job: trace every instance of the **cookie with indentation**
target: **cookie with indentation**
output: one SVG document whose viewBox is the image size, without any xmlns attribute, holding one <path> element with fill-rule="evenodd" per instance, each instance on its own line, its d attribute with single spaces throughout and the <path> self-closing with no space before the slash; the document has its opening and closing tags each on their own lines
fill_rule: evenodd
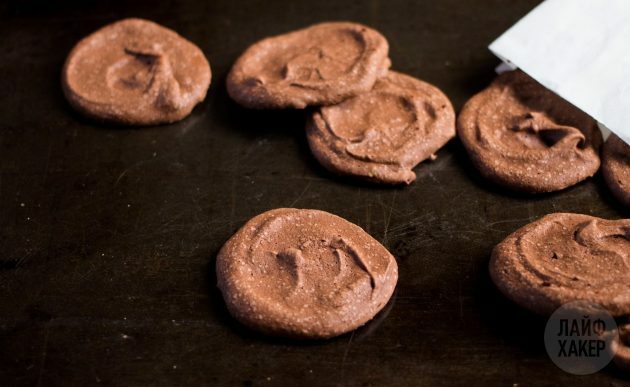
<svg viewBox="0 0 630 387">
<path fill-rule="evenodd" d="M 353 176 L 379 183 L 393 184 L 410 183 L 417 177 L 412 169 L 421 162 L 427 159 L 434 159 L 437 151 L 455 136 L 455 113 L 449 100 L 439 89 L 425 82 L 404 74 L 389 71 L 386 76 L 378 80 L 371 91 L 354 97 L 335 105 L 323 107 L 314 112 L 307 125 L 307 137 L 313 155 L 324 167 L 338 174 Z"/>
<path fill-rule="evenodd" d="M 346 22 L 330 22 L 318 24 L 299 30 L 265 39 L 252 45 L 237 59 L 227 78 L 227 89 L 230 96 L 238 103 L 249 108 L 303 108 L 310 105 L 330 105 L 371 89 L 377 78 L 385 74 L 390 65 L 387 40 L 377 31 L 359 24 Z"/>
<path fill-rule="evenodd" d="M 602 140 L 600 131 L 595 121 L 584 113 L 538 83 L 523 72 L 513 71 L 500 74 L 490 86 L 470 99 L 463 108 L 458 119 L 458 134 L 473 163 L 483 176 L 510 189 L 531 193 L 540 193 L 561 190 L 577 183 L 595 174 L 600 165 L 599 150 Z"/>
<path fill-rule="evenodd" d="M 630 219 L 608 220 L 586 215 L 567 213 L 553 213 L 527 225 L 513 233 L 495 247 L 492 253 L 489 268 L 491 277 L 499 289 L 509 298 L 518 304 L 537 313 L 548 315 L 564 304 L 575 301 L 586 301 L 598 304 L 614 316 L 622 316 L 630 313 Z"/>
<path fill-rule="evenodd" d="M 150 21 L 139 19 L 125 19 L 104 27 L 83 39 L 73 48 L 64 65 L 62 76 L 62 84 L 65 95 L 72 106 L 79 111 L 95 119 L 130 125 L 149 125 L 175 122 L 187 116 L 198 103 L 204 100 L 211 80 L 211 70 L 208 62 L 199 48 L 173 31 Z"/>
<path fill-rule="evenodd" d="M 602 172 L 608 186 L 613 193 L 625 206 L 630 207 L 630 145 L 626 144 L 622 139 L 612 133 L 603 146 L 602 155 Z"/>
<path fill-rule="evenodd" d="M 288 337 L 313 339 L 333 337 L 355 329 L 372 319 L 386 304 L 392 295 L 397 281 L 398 271 L 396 260 L 383 246 L 359 227 L 335 215 L 317 210 L 282 208 L 266 212 L 251 219 L 227 241 L 217 256 L 216 268 L 218 284 L 230 313 L 243 324 L 266 333 Z"/>
</svg>

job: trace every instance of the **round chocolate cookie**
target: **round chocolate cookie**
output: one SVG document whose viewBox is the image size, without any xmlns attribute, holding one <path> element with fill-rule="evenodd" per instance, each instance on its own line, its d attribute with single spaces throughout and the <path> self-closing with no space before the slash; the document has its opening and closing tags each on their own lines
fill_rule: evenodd
<svg viewBox="0 0 630 387">
<path fill-rule="evenodd" d="M 493 249 L 489 268 L 491 277 L 499 289 L 508 297 L 520 305 L 537 313 L 550 314 L 563 304 L 575 301 L 586 301 L 598 304 L 614 316 L 630 314 L 630 219 L 614 220 L 606 220 L 586 215 L 566 213 L 554 213 L 527 225 L 512 234 Z"/>
<path fill-rule="evenodd" d="M 230 95 L 237 103 L 250 108 L 303 108 L 309 105 L 326 105 L 338 103 L 347 98 L 370 90 L 378 77 L 385 74 L 390 65 L 387 40 L 378 32 L 360 24 L 343 22 L 332 22 L 319 24 L 300 30 L 262 40 L 249 47 L 234 64 L 227 78 L 227 89 Z"/>
<path fill-rule="evenodd" d="M 130 125 L 149 125 L 175 122 L 189 115 L 195 105 L 204 100 L 211 78 L 210 66 L 200 49 L 173 31 L 150 21 L 138 19 L 126 19 L 106 26 L 86 37 L 73 48 L 64 65 L 62 77 L 62 86 L 67 99 L 74 108 L 93 118 Z"/>
<path fill-rule="evenodd" d="M 609 187 L 614 194 L 625 206 L 630 207 L 630 145 L 627 144 L 616 135 L 611 134 L 603 146 L 602 157 L 602 169 L 603 175 Z"/>
<path fill-rule="evenodd" d="M 216 265 L 218 284 L 231 314 L 245 325 L 267 333 L 296 338 L 329 338 L 352 330 L 368 322 L 386 305 L 394 290 L 398 275 L 397 263 L 392 255 L 379 243 L 359 227 L 339 217 L 323 211 L 285 208 L 268 211 L 253 218 L 229 239 L 218 254 Z"/>
<path fill-rule="evenodd" d="M 307 125 L 307 136 L 311 150 L 319 162 L 328 169 L 336 173 L 355 176 L 376 182 L 393 184 L 410 183 L 417 177 L 411 169 L 428 158 L 434 158 L 437 151 L 455 135 L 455 113 L 449 100 L 440 90 L 429 84 L 409 76 L 395 72 L 389 71 L 386 76 L 378 80 L 371 91 L 346 100 L 336 105 L 322 107 L 313 114 Z"/>
<path fill-rule="evenodd" d="M 511 189 L 532 193 L 557 191 L 575 184 L 595 174 L 600 164 L 598 151 L 602 141 L 601 134 L 594 120 L 519 70 L 500 74 L 490 86 L 469 100 L 464 106 L 458 119 L 458 135 L 476 167 L 486 178 Z"/>
</svg>

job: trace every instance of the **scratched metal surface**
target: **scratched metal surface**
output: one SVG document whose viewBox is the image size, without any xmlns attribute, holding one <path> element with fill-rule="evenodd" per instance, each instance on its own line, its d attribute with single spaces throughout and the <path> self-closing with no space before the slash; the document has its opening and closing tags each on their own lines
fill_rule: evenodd
<svg viewBox="0 0 630 387">
<path fill-rule="evenodd" d="M 486 273 L 490 249 L 511 231 L 551 211 L 572 211 L 612 218 L 624 216 L 598 177 L 558 194 L 530 197 L 508 193 L 483 181 L 472 167 L 457 140 L 439 152 L 437 161 L 417 167 L 418 180 L 407 188 L 385 188 L 346 181 L 329 175 L 310 156 L 303 132 L 305 112 L 259 112 L 242 109 L 228 99 L 223 81 L 232 62 L 245 47 L 260 38 L 325 20 L 346 19 L 365 23 L 382 31 L 389 38 L 394 68 L 436 84 L 448 94 L 457 108 L 492 79 L 496 61 L 484 47 L 539 1 L 373 1 L 369 2 L 227 1 L 206 2 L 178 1 L 124 3 L 25 1 L 0 4 L 0 385 L 186 385 L 211 384 L 277 385 L 284 384 L 493 384 L 616 384 L 622 377 L 612 368 L 579 380 L 557 369 L 547 358 L 542 341 L 544 321 L 512 305 L 495 290 Z M 363 227 L 392 251 L 400 264 L 400 279 L 395 296 L 383 314 L 359 331 L 326 342 L 304 343 L 265 338 L 238 325 L 227 313 L 215 285 L 214 258 L 224 241 L 251 216 L 276 207 L 317 208 L 335 213 Z M 215 75 L 207 99 L 189 118 L 177 124 L 139 129 L 119 128 L 92 123 L 71 111 L 59 88 L 60 69 L 66 54 L 78 39 L 106 23 L 128 16 L 146 17 L 175 29 L 204 49 Z"/>
</svg>

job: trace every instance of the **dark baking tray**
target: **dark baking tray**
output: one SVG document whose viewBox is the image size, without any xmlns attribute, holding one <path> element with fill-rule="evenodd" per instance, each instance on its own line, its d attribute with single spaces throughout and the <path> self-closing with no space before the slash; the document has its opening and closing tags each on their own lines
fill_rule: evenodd
<svg viewBox="0 0 630 387">
<path fill-rule="evenodd" d="M 350 182 L 330 175 L 311 157 L 303 131 L 307 111 L 249 111 L 232 103 L 225 92 L 225 76 L 234 59 L 249 45 L 260 38 L 326 20 L 353 20 L 378 28 L 390 40 L 393 68 L 438 85 L 452 100 L 457 109 L 492 79 L 497 61 L 485 47 L 537 4 L 538 0 L 493 1 L 245 1 L 208 1 L 66 2 L 48 1 L 17 1 L 0 4 L 0 385 L 204 385 L 213 384 L 273 385 L 289 384 L 354 385 L 584 384 L 603 385 L 620 383 L 622 376 L 612 366 L 595 375 L 577 378 L 560 370 L 548 359 L 543 342 L 544 320 L 518 308 L 497 292 L 486 273 L 491 247 L 517 228 L 549 212 L 570 211 L 612 218 L 627 216 L 610 195 L 600 175 L 560 193 L 528 197 L 504 191 L 484 181 L 472 167 L 460 143 L 455 139 L 438 153 L 438 159 L 415 168 L 419 179 L 408 187 L 393 188 Z M 226 239 L 251 216 L 276 207 L 317 208 L 335 213 L 363 227 L 392 251 L 400 264 L 400 280 L 393 300 L 376 320 L 353 333 L 324 342 L 306 343 L 268 338 L 244 328 L 229 317 L 215 285 L 214 256 Z M 172 125 L 144 128 L 111 127 L 86 120 L 71 109 L 63 97 L 58 80 L 65 56 L 79 39 L 106 23 L 128 16 L 146 17 L 172 28 L 199 45 L 210 60 L 214 76 L 208 97 L 187 120 Z"/>
</svg>

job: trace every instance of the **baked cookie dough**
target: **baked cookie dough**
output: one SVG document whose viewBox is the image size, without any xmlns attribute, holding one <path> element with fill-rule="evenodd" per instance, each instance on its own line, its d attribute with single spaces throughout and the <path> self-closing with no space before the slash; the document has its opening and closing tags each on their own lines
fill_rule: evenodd
<svg viewBox="0 0 630 387">
<path fill-rule="evenodd" d="M 487 178 L 510 189 L 532 193 L 540 193 L 560 190 L 573 185 L 595 174 L 600 164 L 598 151 L 602 141 L 601 134 L 594 120 L 520 71 L 514 71 L 500 74 L 490 86 L 470 99 L 464 106 L 458 119 L 458 135 L 477 169 Z"/>
<path fill-rule="evenodd" d="M 254 217 L 229 239 L 218 254 L 216 265 L 218 284 L 230 313 L 243 324 L 266 333 L 296 338 L 316 339 L 333 337 L 355 329 L 370 320 L 386 305 L 394 290 L 398 275 L 397 263 L 392 255 L 378 242 L 359 227 L 339 217 L 323 211 L 284 208 L 269 211 Z"/>
<path fill-rule="evenodd" d="M 227 89 L 230 95 L 237 103 L 250 108 L 303 108 L 309 105 L 326 105 L 338 103 L 348 98 L 371 89 L 377 78 L 385 74 L 390 65 L 387 40 L 378 32 L 360 24 L 344 22 L 332 22 L 314 25 L 310 27 L 259 41 L 247 49 L 234 64 L 227 78 Z"/>
<path fill-rule="evenodd" d="M 211 78 L 211 70 L 208 62 L 199 48 L 173 31 L 150 21 L 139 19 L 125 19 L 104 27 L 81 40 L 70 53 L 63 68 L 62 79 L 63 90 L 70 104 L 77 110 L 93 118 L 128 125 L 149 125 L 175 122 L 189 115 L 195 105 L 204 100 Z"/>
<path fill-rule="evenodd" d="M 355 176 L 379 183 L 397 184 L 402 183 L 411 183 L 416 177 L 412 169 L 419 163 L 429 158 L 434 158 L 435 153 L 455 135 L 455 113 L 449 100 L 439 89 L 427 83 L 400 73 L 389 71 L 386 76 L 378 80 L 371 91 L 354 97 L 335 105 L 323 107 L 314 112 L 307 125 L 307 137 L 312 152 L 318 161 L 329 170 L 341 174 Z"/>
<path fill-rule="evenodd" d="M 625 206 L 630 207 L 630 145 L 627 144 L 616 135 L 611 134 L 603 146 L 602 157 L 602 169 L 603 175 L 610 189 L 613 193 Z"/>
<path fill-rule="evenodd" d="M 613 316 L 620 316 L 630 314 L 630 219 L 614 220 L 606 220 L 586 215 L 567 213 L 554 213 L 527 225 L 512 234 L 493 249 L 489 268 L 491 277 L 499 289 L 509 298 L 521 306 L 541 314 L 550 314 L 563 304 L 579 300 L 593 302 L 604 308 Z"/>
</svg>

